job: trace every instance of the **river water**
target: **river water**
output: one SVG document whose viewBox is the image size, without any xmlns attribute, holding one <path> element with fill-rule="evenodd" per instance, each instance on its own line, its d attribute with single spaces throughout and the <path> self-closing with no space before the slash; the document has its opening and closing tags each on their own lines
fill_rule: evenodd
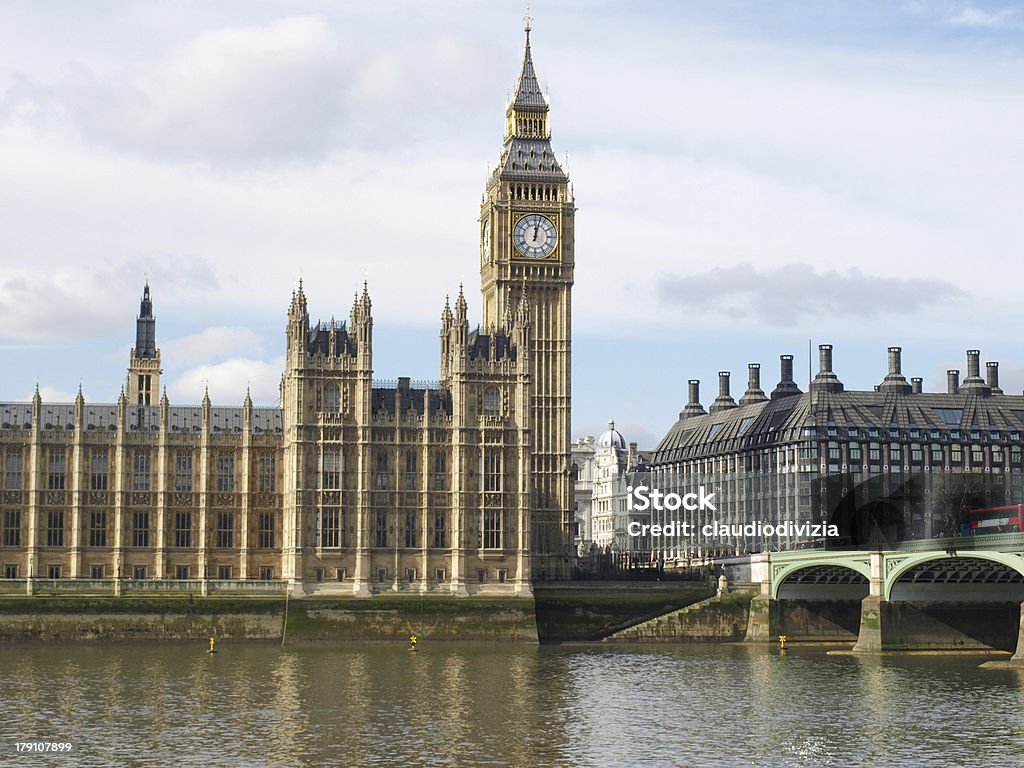
<svg viewBox="0 0 1024 768">
<path fill-rule="evenodd" d="M 396 645 L 281 647 L 222 643 L 214 656 L 197 645 L 18 646 L 0 649 L 0 765 L 123 766 L 395 766 L 399 767 L 560 766 L 869 766 L 878 767 L 1024 766 L 1024 671 L 979 669 L 979 656 L 861 657 L 825 655 L 823 649 L 793 649 L 781 657 L 776 649 L 740 646 L 550 646 L 424 643 L 415 655 Z M 72 742 L 71 753 L 48 755 L 16 753 L 15 741 Z"/>
</svg>

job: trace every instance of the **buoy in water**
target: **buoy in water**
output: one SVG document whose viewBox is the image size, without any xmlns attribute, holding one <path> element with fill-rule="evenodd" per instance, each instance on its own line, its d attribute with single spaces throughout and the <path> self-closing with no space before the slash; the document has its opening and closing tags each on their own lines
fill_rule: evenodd
<svg viewBox="0 0 1024 768">
<path fill-rule="evenodd" d="M 416 652 L 418 650 L 417 647 L 418 638 L 415 634 L 411 634 L 409 638 L 410 644 L 408 650 L 412 652 Z"/>
<path fill-rule="evenodd" d="M 211 636 L 209 639 L 209 646 L 208 653 L 213 654 L 219 652 L 215 648 L 215 638 Z"/>
</svg>

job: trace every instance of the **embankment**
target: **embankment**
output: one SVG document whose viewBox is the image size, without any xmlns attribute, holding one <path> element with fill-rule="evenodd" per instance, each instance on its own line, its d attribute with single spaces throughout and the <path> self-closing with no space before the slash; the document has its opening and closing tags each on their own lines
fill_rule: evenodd
<svg viewBox="0 0 1024 768">
<path fill-rule="evenodd" d="M 475 640 L 537 642 L 537 630 L 532 599 L 428 598 L 379 596 L 371 600 L 349 599 L 306 599 L 289 601 L 286 621 L 284 600 L 260 598 L 207 598 L 54 597 L 6 598 L 0 601 L 0 643 L 28 642 L 133 641 L 185 641 L 215 636 L 221 640 L 281 642 L 283 633 L 287 642 L 406 641 L 411 633 L 431 640 Z"/>
</svg>

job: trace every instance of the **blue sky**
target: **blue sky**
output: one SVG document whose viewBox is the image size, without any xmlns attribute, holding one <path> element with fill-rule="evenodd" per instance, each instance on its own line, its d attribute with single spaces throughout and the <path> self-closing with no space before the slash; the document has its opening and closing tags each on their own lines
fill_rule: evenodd
<svg viewBox="0 0 1024 768">
<path fill-rule="evenodd" d="M 718 370 L 733 371 L 733 395 L 741 394 L 748 362 L 761 362 L 765 389 L 778 379 L 778 355 L 790 352 L 805 377 L 808 340 L 835 345 L 835 370 L 850 388 L 868 388 L 883 379 L 887 346 L 904 347 L 904 372 L 941 391 L 946 367 L 962 367 L 965 348 L 982 348 L 983 361 L 999 359 L 1006 391 L 1024 388 L 1020 297 L 1024 186 L 1024 9 L 998 2 L 534 2 L 534 61 L 552 104 L 554 147 L 567 158 L 577 198 L 577 283 L 574 298 L 574 434 L 596 433 L 612 417 L 626 436 L 652 448 L 685 402 L 685 380 L 699 377 L 705 404 L 716 394 Z M 249 382 L 258 402 L 273 403 L 280 374 L 285 314 L 291 289 L 302 274 L 314 317 L 344 317 L 365 276 L 374 301 L 376 376 L 437 378 L 438 321 L 445 294 L 465 281 L 472 314 L 479 316 L 476 218 L 487 167 L 499 158 L 504 108 L 521 62 L 523 4 L 507 2 L 277 2 L 240 3 L 4 3 L 0 19 L 0 399 L 25 400 L 39 381 L 46 398 L 67 399 L 81 383 L 88 399 L 113 400 L 122 381 L 143 279 L 151 279 L 168 390 L 174 402 L 196 402 L 207 384 L 215 403 L 239 403 Z"/>
</svg>

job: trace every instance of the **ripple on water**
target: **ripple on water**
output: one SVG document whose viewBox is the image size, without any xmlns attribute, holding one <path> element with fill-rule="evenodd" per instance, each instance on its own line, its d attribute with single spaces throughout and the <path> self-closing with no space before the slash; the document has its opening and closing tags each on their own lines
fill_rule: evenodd
<svg viewBox="0 0 1024 768">
<path fill-rule="evenodd" d="M 783 768 L 871 766 L 927 767 L 1024 766 L 1024 674 L 1013 670 L 979 670 L 977 657 L 850 657 L 796 649 L 783 657 L 770 649 L 738 646 L 615 647 L 587 646 L 542 647 L 425 643 L 416 655 L 397 645 L 326 648 L 221 644 L 221 653 L 211 657 L 202 646 L 17 647 L 0 654 L 0 713 L 5 765 L 17 739 L 74 741 L 76 753 L 40 761 L 63 766 L 369 766 L 506 767 L 563 766 L 767 766 Z"/>
</svg>

